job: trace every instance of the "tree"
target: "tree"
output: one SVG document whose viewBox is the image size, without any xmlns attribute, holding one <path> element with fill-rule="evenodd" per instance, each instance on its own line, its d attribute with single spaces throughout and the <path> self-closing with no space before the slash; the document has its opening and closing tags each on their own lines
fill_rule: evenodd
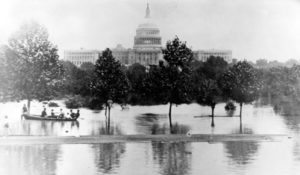
<svg viewBox="0 0 300 175">
<path fill-rule="evenodd" d="M 95 68 L 95 65 L 93 63 L 89 62 L 85 62 L 80 65 L 80 69 L 81 69 L 87 72 L 94 72 Z"/>
<path fill-rule="evenodd" d="M 130 83 L 130 91 L 129 100 L 128 98 L 129 103 L 134 105 L 137 104 L 145 104 L 142 102 L 148 101 L 150 101 L 145 98 L 145 92 L 144 83 L 146 76 L 147 72 L 146 71 L 146 67 L 140 64 L 136 63 L 130 66 L 129 66 L 126 72 L 126 75 Z"/>
<path fill-rule="evenodd" d="M 63 79 L 63 86 L 62 91 L 63 89 L 63 94 L 73 95 L 77 95 L 86 96 L 90 95 L 90 83 L 92 80 L 92 76 L 93 70 L 86 70 L 86 71 L 77 67 L 77 66 L 72 63 L 68 61 L 60 61 L 60 62 L 63 66 L 64 70 Z"/>
<path fill-rule="evenodd" d="M 35 99 L 40 100 L 48 100 L 54 97 L 58 89 L 61 84 L 61 79 L 63 72 L 62 66 L 59 63 L 58 58 L 57 49 L 48 39 L 49 35 L 46 28 L 39 24 L 35 22 L 31 22 L 25 24 L 21 26 L 20 30 L 12 35 L 8 42 L 9 46 L 12 50 L 17 56 L 13 63 L 8 65 L 10 70 L 13 74 L 13 79 L 10 81 L 13 81 L 13 98 L 17 100 L 28 99 L 28 111 L 30 111 L 30 104 L 31 100 Z"/>
<path fill-rule="evenodd" d="M 12 81 L 8 81 L 11 80 L 12 80 L 11 73 L 10 69 L 8 69 L 8 64 L 12 64 L 13 62 L 11 61 L 15 60 L 16 56 L 12 50 L 5 45 L 1 46 L 0 47 L 0 87 L 0 101 L 2 102 L 7 101 L 11 94 L 10 95 L 11 89 L 10 91 Z"/>
<path fill-rule="evenodd" d="M 163 64 L 159 70 L 162 73 L 158 79 L 159 81 L 161 78 L 161 89 L 163 92 L 164 97 L 161 97 L 162 101 L 169 103 L 169 118 L 170 130 L 172 134 L 172 105 L 177 104 L 186 103 L 190 101 L 190 94 L 191 90 L 190 81 L 191 76 L 190 63 L 193 58 L 193 54 L 190 48 L 187 47 L 185 42 L 181 42 L 177 36 L 175 39 L 166 43 L 166 48 L 162 50 L 163 54 L 163 57 L 167 64 L 165 67 Z"/>
<path fill-rule="evenodd" d="M 216 104 L 225 101 L 225 98 L 219 85 L 220 77 L 228 67 L 228 63 L 223 59 L 224 58 L 211 56 L 207 60 L 203 65 L 193 72 L 194 97 L 195 97 L 197 103 L 201 105 L 210 106 L 212 110 L 212 114 L 211 115 L 212 119 L 211 126 L 213 127 L 215 126 L 214 121 L 214 111 Z"/>
<path fill-rule="evenodd" d="M 105 109 L 108 110 L 108 131 L 110 127 L 110 110 L 112 103 L 124 103 L 129 90 L 129 86 L 127 78 L 121 67 L 120 61 L 115 60 L 110 49 L 106 49 L 102 54 L 102 56 L 96 61 L 95 70 L 95 76 L 92 82 L 91 88 L 92 96 L 100 103 L 105 104 Z"/>
<path fill-rule="evenodd" d="M 240 104 L 240 120 L 242 116 L 242 107 L 243 103 L 248 103 L 252 102 L 258 98 L 259 96 L 259 91 L 261 87 L 261 82 L 258 76 L 258 72 L 255 68 L 245 61 L 241 61 L 243 62 L 239 62 L 228 69 L 222 76 L 220 80 L 220 86 L 222 87 L 222 91 L 226 94 L 228 95 L 228 97 Z"/>
</svg>

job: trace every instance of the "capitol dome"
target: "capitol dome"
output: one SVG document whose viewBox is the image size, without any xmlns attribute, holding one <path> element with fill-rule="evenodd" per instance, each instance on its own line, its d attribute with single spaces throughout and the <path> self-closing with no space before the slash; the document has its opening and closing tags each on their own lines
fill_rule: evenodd
<svg viewBox="0 0 300 175">
<path fill-rule="evenodd" d="M 139 29 L 158 29 L 158 26 L 156 24 L 148 22 L 149 23 L 144 23 L 139 25 L 138 28 Z"/>
<path fill-rule="evenodd" d="M 139 25 L 136 31 L 136 34 L 134 38 L 134 48 L 161 48 L 161 40 L 160 31 L 158 27 L 155 23 L 153 23 L 151 18 L 150 17 L 150 11 L 149 4 L 147 4 L 146 13 L 145 18 L 143 23 Z"/>
</svg>

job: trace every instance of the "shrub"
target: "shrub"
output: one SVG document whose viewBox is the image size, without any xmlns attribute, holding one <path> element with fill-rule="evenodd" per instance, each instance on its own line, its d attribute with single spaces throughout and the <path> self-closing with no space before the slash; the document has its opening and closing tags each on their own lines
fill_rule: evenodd
<svg viewBox="0 0 300 175">
<path fill-rule="evenodd" d="M 72 109 L 79 108 L 84 106 L 84 98 L 78 95 L 74 95 L 76 96 L 72 96 L 68 97 L 66 101 L 65 102 L 67 108 Z"/>
<path fill-rule="evenodd" d="M 96 99 L 92 97 L 83 97 L 79 95 L 74 95 L 76 96 L 69 96 L 65 102 L 67 108 L 72 109 L 83 107 L 86 107 L 92 109 L 102 110 L 103 108 L 103 103 L 100 103 L 102 102 L 98 100 L 100 99 Z"/>
<path fill-rule="evenodd" d="M 50 107 L 59 107 L 59 105 L 57 103 L 53 102 L 49 102 L 48 105 Z"/>
<path fill-rule="evenodd" d="M 233 112 L 236 108 L 236 107 L 232 101 L 230 101 L 226 103 L 225 108 L 226 111 L 233 110 Z"/>
</svg>

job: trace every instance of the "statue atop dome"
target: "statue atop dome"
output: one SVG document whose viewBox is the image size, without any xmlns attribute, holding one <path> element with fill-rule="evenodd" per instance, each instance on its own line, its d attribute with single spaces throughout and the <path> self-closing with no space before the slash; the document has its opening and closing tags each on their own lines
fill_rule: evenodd
<svg viewBox="0 0 300 175">
<path fill-rule="evenodd" d="M 147 4 L 146 13 L 145 18 L 150 18 L 150 10 L 148 2 Z"/>
</svg>

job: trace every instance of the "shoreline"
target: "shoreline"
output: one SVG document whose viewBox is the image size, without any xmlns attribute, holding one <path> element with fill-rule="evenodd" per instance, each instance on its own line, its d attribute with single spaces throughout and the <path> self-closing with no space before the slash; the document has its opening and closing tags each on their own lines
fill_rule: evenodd
<svg viewBox="0 0 300 175">
<path fill-rule="evenodd" d="M 190 135 L 110 135 L 88 136 L 0 136 L 0 145 L 27 145 L 50 144 L 89 144 L 112 143 L 118 143 L 141 142 L 202 142 L 212 143 L 223 142 L 276 142 L 281 141 L 285 139 L 292 139 L 288 135 L 272 134 L 194 134 Z"/>
</svg>

